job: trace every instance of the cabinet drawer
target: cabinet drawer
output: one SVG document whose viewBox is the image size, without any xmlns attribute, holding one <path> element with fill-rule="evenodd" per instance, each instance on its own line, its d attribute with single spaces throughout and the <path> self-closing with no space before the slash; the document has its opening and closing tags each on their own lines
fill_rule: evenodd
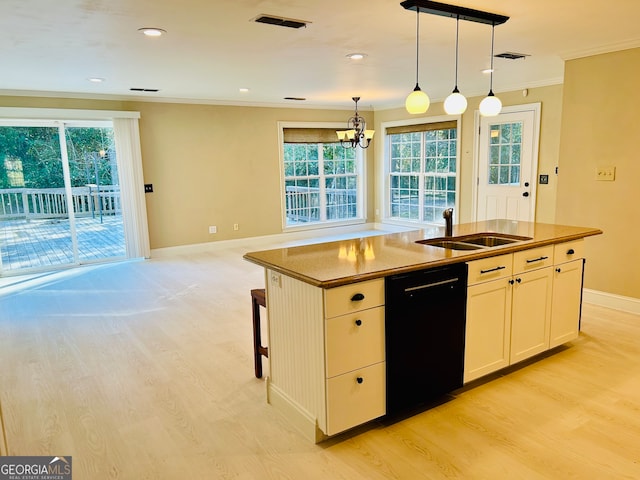
<svg viewBox="0 0 640 480">
<path fill-rule="evenodd" d="M 561 243 L 554 245 L 554 264 L 562 263 L 585 257 L 584 256 L 584 239 Z"/>
<path fill-rule="evenodd" d="M 384 278 L 356 283 L 325 290 L 325 317 L 330 318 L 362 310 L 384 305 Z"/>
<path fill-rule="evenodd" d="M 502 255 L 468 262 L 468 285 L 484 282 L 510 276 L 512 275 L 512 266 L 513 254 Z"/>
<path fill-rule="evenodd" d="M 326 349 L 327 377 L 331 377 L 376 363 L 384 361 L 385 357 L 385 336 L 384 307 L 377 307 L 359 312 L 331 318 L 326 321 Z"/>
<path fill-rule="evenodd" d="M 542 247 L 516 252 L 513 255 L 513 270 L 514 274 L 525 272 L 553 265 L 554 245 L 552 245 Z"/>
<path fill-rule="evenodd" d="M 386 384 L 385 361 L 359 370 L 341 375 L 327 380 L 327 435 L 332 435 L 361 424 L 384 415 L 386 410 L 385 388 Z"/>
</svg>

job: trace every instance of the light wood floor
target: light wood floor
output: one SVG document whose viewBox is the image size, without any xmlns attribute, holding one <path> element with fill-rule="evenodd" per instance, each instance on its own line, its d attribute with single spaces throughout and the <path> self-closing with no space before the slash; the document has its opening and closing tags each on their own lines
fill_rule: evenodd
<svg viewBox="0 0 640 480">
<path fill-rule="evenodd" d="M 307 442 L 266 402 L 264 381 L 253 377 L 249 290 L 263 285 L 262 269 L 242 260 L 243 249 L 78 269 L 35 287 L 0 296 L 0 405 L 4 429 L 0 450 L 12 455 L 73 455 L 74 480 L 129 479 L 346 479 L 640 479 L 640 317 L 588 305 L 584 308 L 583 331 L 578 341 L 548 357 L 489 381 L 457 392 L 453 400 L 397 423 L 376 422 L 316 446 Z"/>
</svg>

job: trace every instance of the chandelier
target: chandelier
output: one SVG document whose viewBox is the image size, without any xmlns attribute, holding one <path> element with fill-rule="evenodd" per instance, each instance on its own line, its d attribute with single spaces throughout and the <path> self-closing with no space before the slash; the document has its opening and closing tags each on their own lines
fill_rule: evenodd
<svg viewBox="0 0 640 480">
<path fill-rule="evenodd" d="M 355 148 L 359 146 L 364 149 L 368 147 L 372 138 L 373 138 L 375 131 L 366 129 L 366 120 L 358 114 L 357 104 L 361 97 L 352 97 L 352 99 L 355 103 L 355 112 L 353 116 L 349 118 L 347 125 L 348 129 L 344 130 L 336 131 L 337 136 L 341 144 L 345 148 Z"/>
</svg>

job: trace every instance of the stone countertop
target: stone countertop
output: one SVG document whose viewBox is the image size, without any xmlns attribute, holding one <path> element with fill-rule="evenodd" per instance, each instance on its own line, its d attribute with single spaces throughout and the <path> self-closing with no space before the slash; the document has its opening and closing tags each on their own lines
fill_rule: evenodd
<svg viewBox="0 0 640 480">
<path fill-rule="evenodd" d="M 292 247 L 253 252 L 244 255 L 244 259 L 269 269 L 279 272 L 321 288 L 331 288 L 355 282 L 373 279 L 395 274 L 460 262 L 464 262 L 537 247 L 574 240 L 603 233 L 595 228 L 501 220 L 485 221 L 454 225 L 453 236 L 481 233 L 500 233 L 532 238 L 506 245 L 474 250 L 453 250 L 415 243 L 419 240 L 444 237 L 443 227 L 431 227 L 411 231 Z"/>
</svg>

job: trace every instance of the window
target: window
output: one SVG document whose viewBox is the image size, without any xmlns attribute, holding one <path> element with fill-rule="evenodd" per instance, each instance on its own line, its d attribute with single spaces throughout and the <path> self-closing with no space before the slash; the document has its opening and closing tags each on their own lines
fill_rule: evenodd
<svg viewBox="0 0 640 480">
<path fill-rule="evenodd" d="M 489 167 L 488 183 L 492 185 L 520 185 L 520 171 L 521 167 L 520 163 L 522 143 L 522 132 L 523 122 L 516 123 L 496 124 L 490 126 Z"/>
<path fill-rule="evenodd" d="M 284 205 L 285 227 L 341 222 L 351 223 L 362 219 L 362 196 L 361 149 L 345 148 L 336 140 L 335 128 L 283 128 L 283 139 Z"/>
<path fill-rule="evenodd" d="M 442 212 L 447 208 L 456 206 L 458 185 L 457 125 L 455 121 L 426 124 L 392 127 L 386 129 L 388 143 L 387 162 L 388 179 L 387 202 L 387 219 L 397 221 L 422 222 L 443 224 Z"/>
</svg>

